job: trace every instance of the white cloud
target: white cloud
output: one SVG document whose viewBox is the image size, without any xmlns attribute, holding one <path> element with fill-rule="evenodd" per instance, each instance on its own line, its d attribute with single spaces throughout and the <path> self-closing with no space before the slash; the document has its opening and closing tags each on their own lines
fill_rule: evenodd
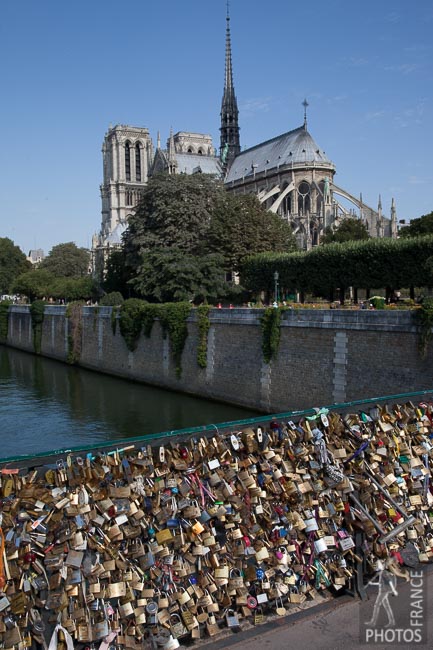
<svg viewBox="0 0 433 650">
<path fill-rule="evenodd" d="M 403 63 L 398 65 L 392 65 L 384 66 L 384 70 L 391 72 L 397 72 L 406 75 L 411 74 L 419 68 L 419 65 L 414 63 Z"/>
<path fill-rule="evenodd" d="M 390 13 L 385 16 L 385 21 L 391 23 L 396 23 L 400 22 L 401 17 L 399 13 L 394 11 Z"/>
<path fill-rule="evenodd" d="M 375 111 L 366 113 L 364 117 L 366 121 L 369 121 L 379 119 L 385 116 L 386 112 L 385 110 L 378 110 L 380 111 Z"/>
<path fill-rule="evenodd" d="M 243 116 L 250 116 L 254 115 L 258 113 L 267 112 L 270 110 L 270 106 L 272 101 L 271 97 L 260 97 L 258 98 L 252 98 L 248 99 L 240 106 Z"/>
<path fill-rule="evenodd" d="M 409 184 L 414 185 L 418 185 L 431 184 L 433 181 L 433 177 L 422 177 L 414 175 L 410 176 L 409 175 L 408 182 Z"/>
</svg>

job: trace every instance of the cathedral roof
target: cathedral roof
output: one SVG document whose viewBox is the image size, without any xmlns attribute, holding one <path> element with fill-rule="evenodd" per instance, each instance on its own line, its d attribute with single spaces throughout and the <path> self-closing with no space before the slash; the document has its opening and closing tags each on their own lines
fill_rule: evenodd
<svg viewBox="0 0 433 650">
<path fill-rule="evenodd" d="M 177 164 L 177 169 L 179 173 L 184 173 L 191 174 L 199 171 L 203 173 L 221 176 L 222 172 L 221 164 L 218 158 L 214 156 L 208 156 L 196 154 L 191 154 L 187 153 L 183 154 L 179 153 L 175 153 L 175 157 Z"/>
<path fill-rule="evenodd" d="M 244 151 L 237 155 L 230 168 L 226 179 L 226 183 L 234 182 L 258 173 L 293 164 L 314 163 L 334 166 L 322 150 L 318 146 L 304 125 L 298 128 L 278 136 Z"/>
</svg>

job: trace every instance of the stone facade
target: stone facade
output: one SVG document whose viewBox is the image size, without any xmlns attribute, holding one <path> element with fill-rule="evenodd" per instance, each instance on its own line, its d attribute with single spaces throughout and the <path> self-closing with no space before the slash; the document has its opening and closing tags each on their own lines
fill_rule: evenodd
<svg viewBox="0 0 433 650">
<path fill-rule="evenodd" d="M 426 359 L 421 359 L 417 348 L 418 334 L 410 312 L 317 310 L 295 310 L 285 312 L 282 320 L 280 345 L 277 358 L 269 364 L 264 363 L 261 350 L 262 340 L 259 309 L 211 310 L 207 350 L 207 367 L 203 369 L 197 366 L 198 329 L 194 313 L 188 323 L 189 334 L 182 357 L 182 378 L 177 379 L 168 338 L 164 339 L 159 324 L 155 324 L 150 338 L 142 337 L 135 352 L 129 352 L 118 328 L 113 336 L 110 307 L 93 308 L 84 307 L 80 366 L 158 386 L 273 413 L 367 398 L 433 388 L 431 372 L 433 352 L 430 348 Z M 42 355 L 65 361 L 68 353 L 69 324 L 63 307 L 47 307 L 43 324 Z M 28 307 L 14 306 L 9 321 L 8 345 L 32 352 L 34 339 Z"/>
</svg>

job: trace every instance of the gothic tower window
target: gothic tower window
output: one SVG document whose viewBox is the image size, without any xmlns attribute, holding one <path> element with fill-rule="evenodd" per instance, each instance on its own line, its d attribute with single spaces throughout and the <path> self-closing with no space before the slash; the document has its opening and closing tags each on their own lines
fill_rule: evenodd
<svg viewBox="0 0 433 650">
<path fill-rule="evenodd" d="M 142 178 L 141 171 L 141 150 L 140 145 L 141 144 L 137 143 L 135 149 L 135 154 L 136 176 L 136 180 L 137 182 L 141 182 Z"/>
<path fill-rule="evenodd" d="M 126 181 L 130 181 L 131 179 L 131 159 L 130 144 L 128 140 L 125 144 L 125 173 Z"/>
</svg>

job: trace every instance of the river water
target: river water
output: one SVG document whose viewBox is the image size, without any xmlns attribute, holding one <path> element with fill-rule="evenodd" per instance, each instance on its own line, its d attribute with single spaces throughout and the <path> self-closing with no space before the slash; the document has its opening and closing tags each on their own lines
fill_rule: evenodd
<svg viewBox="0 0 433 650">
<path fill-rule="evenodd" d="M 115 440 L 119 440 L 158 432 L 254 417 L 257 412 L 157 388 L 66 365 L 62 363 L 5 347 L 0 345 L 0 458 Z"/>
</svg>

